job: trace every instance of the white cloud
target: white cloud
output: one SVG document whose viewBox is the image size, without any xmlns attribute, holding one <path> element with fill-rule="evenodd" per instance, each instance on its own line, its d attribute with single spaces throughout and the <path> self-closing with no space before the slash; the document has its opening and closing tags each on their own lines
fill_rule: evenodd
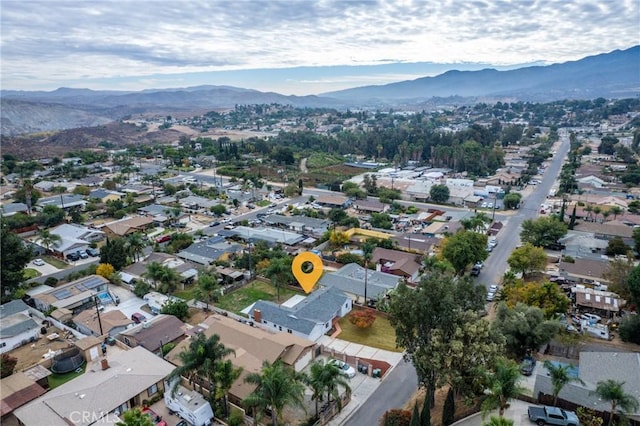
<svg viewBox="0 0 640 426">
<path fill-rule="evenodd" d="M 140 89 L 150 75 L 232 70 L 384 63 L 391 57 L 400 62 L 479 62 L 505 65 L 536 61 L 561 62 L 638 44 L 639 3 L 635 0 L 548 0 L 480 1 L 456 0 L 404 1 L 392 0 L 370 1 L 289 0 L 191 1 L 110 1 L 92 2 L 76 1 L 58 2 L 5 0 L 0 11 L 2 30 L 2 88 L 54 87 L 98 79 L 140 77 Z"/>
</svg>

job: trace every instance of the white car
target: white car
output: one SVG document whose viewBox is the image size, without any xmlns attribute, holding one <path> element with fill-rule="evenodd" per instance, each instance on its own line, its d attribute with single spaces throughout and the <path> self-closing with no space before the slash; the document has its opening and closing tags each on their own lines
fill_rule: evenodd
<svg viewBox="0 0 640 426">
<path fill-rule="evenodd" d="M 337 367 L 350 378 L 351 378 L 355 377 L 356 373 L 355 369 L 348 364 L 342 361 L 335 359 L 331 359 L 328 363 Z"/>
<path fill-rule="evenodd" d="M 489 291 L 486 296 L 486 301 L 490 302 L 495 300 L 495 292 L 493 292 Z"/>
<path fill-rule="evenodd" d="M 498 289 L 498 286 L 494 284 L 490 285 L 490 286 L 488 291 L 493 293 L 497 293 Z"/>
<path fill-rule="evenodd" d="M 37 258 L 39 259 L 32 260 L 34 261 L 32 263 L 37 266 L 44 266 L 45 264 L 45 262 L 41 259 Z"/>
</svg>

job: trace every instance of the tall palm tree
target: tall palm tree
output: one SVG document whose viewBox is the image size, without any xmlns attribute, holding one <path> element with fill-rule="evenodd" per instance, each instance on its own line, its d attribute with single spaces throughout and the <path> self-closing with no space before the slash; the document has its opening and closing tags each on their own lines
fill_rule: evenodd
<svg viewBox="0 0 640 426">
<path fill-rule="evenodd" d="M 501 358 L 496 363 L 494 370 L 489 377 L 489 394 L 482 404 L 482 412 L 485 414 L 494 409 L 498 408 L 500 417 L 504 416 L 504 411 L 508 406 L 508 402 L 524 391 L 524 388 L 518 384 L 522 379 L 518 365 L 513 361 L 507 359 Z"/>
<path fill-rule="evenodd" d="M 594 220 L 596 223 L 598 219 L 598 215 L 602 212 L 602 208 L 601 207 L 596 205 L 595 207 L 594 205 L 592 212 L 593 210 L 594 216 Z"/>
<path fill-rule="evenodd" d="M 486 224 L 491 224 L 492 220 L 486 213 L 482 212 L 475 213 L 475 215 L 468 219 L 464 219 L 460 221 L 460 222 L 465 230 L 470 230 L 475 232 L 484 233 L 486 228 L 485 229 Z"/>
<path fill-rule="evenodd" d="M 605 381 L 601 381 L 596 384 L 596 388 L 594 393 L 598 395 L 602 399 L 611 403 L 611 414 L 608 425 L 611 426 L 614 414 L 618 412 L 622 414 L 638 410 L 640 404 L 634 396 L 625 392 L 623 387 L 625 383 L 610 379 Z"/>
<path fill-rule="evenodd" d="M 315 402 L 316 417 L 318 415 L 319 407 L 319 401 L 323 399 L 323 393 L 327 391 L 327 401 L 330 402 L 332 397 L 338 402 L 341 409 L 341 403 L 339 387 L 344 388 L 347 392 L 351 391 L 348 381 L 348 376 L 335 365 L 317 361 L 311 364 L 307 383 L 313 392 L 312 398 Z"/>
<path fill-rule="evenodd" d="M 140 258 L 143 253 L 143 250 L 146 245 L 140 233 L 136 232 L 135 233 L 129 234 L 126 238 L 128 247 L 135 262 L 139 261 Z"/>
<path fill-rule="evenodd" d="M 277 292 L 277 302 L 280 303 L 280 286 L 289 282 L 292 274 L 291 271 L 291 259 L 287 257 L 278 257 L 271 260 L 267 268 L 264 273 L 266 277 L 268 277 L 276 288 Z"/>
<path fill-rule="evenodd" d="M 220 287 L 218 283 L 218 276 L 214 273 L 201 273 L 198 276 L 197 288 L 196 286 L 194 295 L 197 300 L 205 301 L 206 305 L 206 310 L 209 311 L 209 302 L 216 301 L 217 297 L 220 293 Z"/>
<path fill-rule="evenodd" d="M 234 376 L 232 365 L 225 365 L 231 360 L 223 360 L 228 356 L 235 355 L 235 350 L 226 347 L 221 343 L 218 335 L 214 334 L 207 338 L 203 333 L 198 333 L 191 341 L 188 347 L 178 354 L 179 365 L 168 377 L 169 383 L 175 381 L 171 389 L 173 395 L 176 391 L 181 377 L 185 377 L 191 385 L 199 384 L 201 392 L 204 388 L 205 382 L 209 400 L 213 404 L 219 392 L 218 387 L 228 388 L 229 375 Z"/>
<path fill-rule="evenodd" d="M 263 410 L 269 407 L 272 411 L 272 425 L 277 426 L 280 417 L 285 406 L 292 405 L 304 408 L 304 386 L 302 381 L 302 377 L 289 368 L 285 367 L 281 361 L 277 361 L 272 364 L 266 361 L 263 364 L 261 373 L 250 373 L 245 379 L 246 383 L 257 385 L 257 389 L 251 394 L 244 399 L 246 405 Z"/>
<path fill-rule="evenodd" d="M 235 368 L 229 359 L 219 364 L 215 374 L 216 381 L 218 385 L 216 394 L 215 395 L 216 400 L 221 400 L 224 408 L 225 417 L 229 415 L 228 393 L 235 380 L 239 377 L 242 371 L 242 368 Z"/>
<path fill-rule="evenodd" d="M 587 220 L 590 220 L 591 216 L 591 214 L 593 211 L 593 206 L 591 204 L 587 204 L 584 209 L 587 214 Z"/>
<path fill-rule="evenodd" d="M 552 405 L 556 406 L 558 396 L 564 386 L 571 382 L 578 382 L 584 385 L 584 382 L 578 377 L 570 375 L 569 371 L 574 365 L 565 365 L 559 364 L 555 365 L 547 359 L 543 365 L 549 372 L 552 384 L 554 401 Z"/>
<path fill-rule="evenodd" d="M 624 209 L 618 206 L 613 206 L 610 210 L 610 211 L 614 216 L 614 220 L 616 220 L 618 215 L 622 214 L 624 211 Z"/>
<path fill-rule="evenodd" d="M 142 275 L 152 280 L 155 288 L 166 294 L 172 293 L 175 289 L 181 278 L 175 270 L 156 262 L 152 262 L 147 265 L 146 272 Z"/>
<path fill-rule="evenodd" d="M 48 229 L 42 229 L 38 231 L 38 237 L 41 245 L 44 246 L 48 253 L 51 249 L 51 247 L 56 247 L 60 245 L 61 239 L 60 235 L 51 233 Z"/>
</svg>

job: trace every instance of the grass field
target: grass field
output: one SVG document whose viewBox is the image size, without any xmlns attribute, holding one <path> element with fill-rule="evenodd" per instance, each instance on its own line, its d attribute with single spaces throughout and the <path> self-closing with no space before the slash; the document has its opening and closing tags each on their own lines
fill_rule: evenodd
<svg viewBox="0 0 640 426">
<path fill-rule="evenodd" d="M 48 377 L 48 381 L 49 383 L 50 389 L 53 389 L 83 374 L 84 374 L 86 367 L 86 363 L 81 367 L 81 371 L 77 372 L 75 371 L 69 373 L 63 374 L 53 374 Z"/>
<path fill-rule="evenodd" d="M 259 300 L 263 300 L 277 302 L 276 289 L 272 284 L 257 280 L 245 286 L 221 297 L 218 303 L 214 304 L 219 308 L 239 314 L 246 307 Z M 280 302 L 282 303 L 297 293 L 287 288 L 281 287 L 280 292 Z"/>
<path fill-rule="evenodd" d="M 386 350 L 397 352 L 402 352 L 402 349 L 396 348 L 395 343 L 396 335 L 394 329 L 387 318 L 380 315 L 376 315 L 376 320 L 370 328 L 366 329 L 360 329 L 354 325 L 349 320 L 350 314 L 339 320 L 339 324 L 343 331 L 336 337 L 344 340 Z"/>
<path fill-rule="evenodd" d="M 260 207 L 265 207 L 269 205 L 270 205 L 271 202 L 268 200 L 261 200 L 255 203 L 255 204 Z"/>
<path fill-rule="evenodd" d="M 59 269 L 64 269 L 68 267 L 69 265 L 63 261 L 59 259 L 49 255 L 44 255 L 40 257 L 46 262 Z"/>
<path fill-rule="evenodd" d="M 185 290 L 177 290 L 172 293 L 173 296 L 183 299 L 183 300 L 188 301 L 194 298 L 193 294 L 195 287 L 191 287 Z"/>
<path fill-rule="evenodd" d="M 24 279 L 26 280 L 37 277 L 41 276 L 41 273 L 38 271 L 34 269 L 30 268 L 25 268 L 23 272 Z"/>
</svg>

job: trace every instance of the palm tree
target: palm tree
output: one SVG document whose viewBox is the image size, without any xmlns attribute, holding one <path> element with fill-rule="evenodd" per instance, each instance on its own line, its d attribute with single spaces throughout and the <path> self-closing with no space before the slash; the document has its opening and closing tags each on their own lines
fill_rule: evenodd
<svg viewBox="0 0 640 426">
<path fill-rule="evenodd" d="M 614 414 L 618 412 L 623 414 L 627 412 L 637 411 L 640 406 L 638 400 L 632 395 L 625 392 L 623 387 L 625 382 L 616 381 L 612 379 L 607 379 L 609 380 L 597 382 L 595 392 L 601 399 L 611 402 L 611 414 L 608 425 L 611 426 Z"/>
<path fill-rule="evenodd" d="M 153 426 L 154 422 L 152 420 L 146 413 L 144 415 L 139 408 L 136 407 L 132 409 L 125 411 L 122 415 L 123 421 L 117 422 L 115 426 Z"/>
<path fill-rule="evenodd" d="M 171 389 L 173 395 L 176 391 L 181 377 L 185 377 L 192 386 L 198 384 L 202 393 L 206 381 L 209 400 L 213 404 L 220 392 L 219 387 L 228 390 L 230 377 L 236 376 L 240 374 L 230 365 L 231 361 L 223 359 L 235 353 L 234 350 L 226 347 L 221 343 L 218 335 L 214 334 L 207 338 L 203 333 L 198 333 L 191 341 L 188 347 L 178 354 L 179 365 L 168 377 L 168 383 L 174 382 Z"/>
<path fill-rule="evenodd" d="M 491 416 L 489 421 L 488 422 L 484 422 L 482 426 L 513 426 L 515 421 L 501 417 Z"/>
<path fill-rule="evenodd" d="M 159 281 L 162 274 L 162 270 L 163 266 L 158 262 L 153 261 L 147 265 L 146 270 L 142 275 L 151 280 L 152 280 L 154 287 L 157 287 L 157 282 Z"/>
<path fill-rule="evenodd" d="M 614 216 L 614 220 L 616 220 L 618 215 L 622 214 L 624 211 L 624 209 L 618 206 L 613 206 L 610 210 L 610 211 Z"/>
<path fill-rule="evenodd" d="M 143 275 L 152 280 L 154 284 L 154 287 L 158 288 L 162 293 L 168 294 L 172 293 L 175 289 L 181 278 L 175 270 L 156 262 L 152 262 L 147 265 L 146 271 Z"/>
<path fill-rule="evenodd" d="M 209 311 L 209 302 L 216 301 L 220 291 L 220 287 L 218 283 L 218 276 L 214 273 L 203 273 L 198 275 L 198 281 L 194 296 L 195 296 L 197 300 L 205 301 L 206 305 L 206 310 Z"/>
<path fill-rule="evenodd" d="M 607 219 L 612 213 L 610 209 L 606 209 L 608 210 L 603 210 L 602 213 L 603 219 L 603 223 L 607 221 Z"/>
<path fill-rule="evenodd" d="M 315 400 L 315 406 L 316 416 L 318 415 L 319 407 L 319 401 L 323 399 L 323 393 L 327 391 L 327 401 L 330 402 L 332 396 L 339 404 L 341 403 L 339 387 L 343 387 L 347 392 L 351 391 L 348 382 L 348 376 L 336 366 L 331 364 L 318 361 L 311 364 L 310 371 L 307 383 L 313 392 L 312 399 Z"/>
<path fill-rule="evenodd" d="M 554 400 L 552 405 L 556 406 L 557 402 L 557 398 L 563 387 L 570 382 L 578 382 L 584 385 L 584 382 L 579 378 L 570 374 L 569 371 L 574 365 L 570 365 L 554 364 L 548 360 L 546 360 L 543 365 L 548 370 L 552 383 Z"/>
<path fill-rule="evenodd" d="M 483 212 L 479 212 L 472 217 L 468 219 L 464 219 L 460 221 L 460 222 L 465 230 L 470 230 L 474 232 L 485 233 L 485 229 L 486 224 L 491 224 L 492 220 L 487 214 Z"/>
<path fill-rule="evenodd" d="M 594 221 L 597 222 L 598 215 L 602 212 L 602 208 L 599 206 L 594 206 L 593 209 L 594 217 Z"/>
<path fill-rule="evenodd" d="M 270 278 L 271 281 L 277 290 L 277 299 L 278 305 L 280 302 L 280 286 L 284 283 L 289 283 L 292 272 L 291 274 L 291 260 L 287 257 L 278 257 L 271 260 L 267 268 L 264 273 L 266 277 Z"/>
<path fill-rule="evenodd" d="M 587 204 L 584 209 L 588 214 L 587 217 L 588 221 L 591 217 L 591 213 L 593 212 L 593 206 L 591 204 Z"/>
<path fill-rule="evenodd" d="M 61 241 L 61 235 L 51 233 L 48 229 L 42 229 L 38 231 L 38 237 L 41 245 L 44 246 L 48 253 L 51 249 L 51 247 L 56 247 L 60 245 Z"/>
<path fill-rule="evenodd" d="M 250 373 L 245 379 L 246 383 L 257 385 L 257 389 L 251 394 L 244 399 L 245 405 L 257 408 L 261 410 L 268 408 L 272 409 L 272 422 L 273 426 L 277 426 L 280 417 L 285 406 L 289 405 L 293 405 L 304 408 L 304 386 L 302 382 L 302 378 L 294 371 L 284 366 L 280 360 L 272 364 L 266 361 L 263 364 L 261 373 Z"/>
<path fill-rule="evenodd" d="M 135 262 L 139 261 L 140 258 L 143 253 L 143 250 L 146 245 L 140 233 L 134 232 L 136 233 L 130 234 L 126 237 L 128 247 Z"/>
<path fill-rule="evenodd" d="M 235 381 L 240 375 L 242 371 L 242 368 L 235 368 L 229 359 L 219 364 L 215 375 L 217 384 L 218 384 L 217 391 L 215 396 L 216 400 L 222 399 L 224 409 L 225 417 L 229 415 L 228 404 L 228 392 Z"/>
<path fill-rule="evenodd" d="M 524 388 L 518 384 L 522 379 L 518 365 L 513 361 L 507 359 L 501 358 L 496 363 L 493 373 L 490 374 L 488 383 L 490 383 L 489 394 L 482 404 L 482 412 L 485 414 L 494 409 L 498 408 L 500 417 L 504 416 L 504 411 L 508 406 L 508 402 L 524 391 Z"/>
</svg>

